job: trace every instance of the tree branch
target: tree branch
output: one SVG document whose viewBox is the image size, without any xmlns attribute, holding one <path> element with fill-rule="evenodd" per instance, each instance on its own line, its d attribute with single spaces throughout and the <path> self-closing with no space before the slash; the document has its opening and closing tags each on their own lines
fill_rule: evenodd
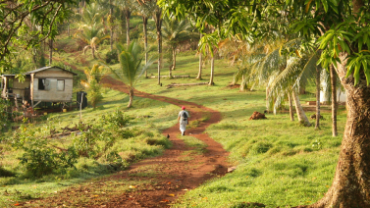
<svg viewBox="0 0 370 208">
<path fill-rule="evenodd" d="M 58 14 L 63 5 L 64 4 L 60 4 L 56 11 L 54 15 L 51 23 L 50 24 L 48 34 L 41 40 L 39 41 L 41 42 L 45 40 L 50 34 L 52 29 L 52 27 L 56 18 L 56 17 Z"/>
</svg>

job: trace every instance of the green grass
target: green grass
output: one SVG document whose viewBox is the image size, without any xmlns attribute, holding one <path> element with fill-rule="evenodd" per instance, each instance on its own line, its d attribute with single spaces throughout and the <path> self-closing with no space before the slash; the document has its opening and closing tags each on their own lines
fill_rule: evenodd
<svg viewBox="0 0 370 208">
<path fill-rule="evenodd" d="M 254 111 L 262 112 L 265 108 L 265 91 L 258 88 L 254 91 L 241 92 L 237 89 L 230 89 L 225 87 L 232 81 L 232 74 L 237 68 L 230 65 L 219 59 L 216 63 L 215 86 L 180 87 L 165 89 L 158 87 L 152 87 L 154 80 L 141 80 L 137 88 L 143 91 L 179 99 L 195 102 L 222 112 L 222 121 L 209 127 L 207 131 L 212 138 L 221 143 L 226 150 L 230 152 L 229 163 L 237 166 L 237 170 L 221 178 L 213 179 L 200 187 L 187 193 L 176 206 L 181 207 L 232 207 L 244 202 L 260 202 L 270 207 L 285 206 L 294 206 L 306 204 L 311 204 L 320 199 L 330 186 L 333 178 L 342 137 L 346 118 L 345 106 L 340 106 L 338 114 L 338 122 L 339 136 L 334 138 L 331 135 L 331 116 L 329 107 L 323 106 L 322 115 L 327 119 L 320 122 L 321 130 L 316 130 L 312 127 L 301 127 L 297 121 L 291 122 L 287 113 L 274 115 L 267 113 L 267 120 L 253 121 L 248 119 Z M 163 86 L 170 83 L 185 83 L 202 82 L 194 79 L 197 72 L 197 58 L 192 55 L 179 57 L 178 70 L 173 73 L 178 74 L 189 74 L 194 78 L 186 79 L 162 79 Z M 301 96 L 301 104 L 315 99 L 312 92 Z M 209 76 L 207 69 L 204 69 L 204 76 L 206 80 Z M 306 112 L 308 117 L 315 112 Z M 321 142 L 321 147 L 316 146 L 317 142 Z M 162 74 L 167 73 L 163 69 Z"/>
<path fill-rule="evenodd" d="M 130 125 L 127 128 L 137 136 L 132 137 L 124 140 L 118 140 L 113 148 L 118 150 L 119 154 L 127 164 L 131 162 L 161 154 L 163 150 L 171 145 L 166 137 L 160 134 L 158 130 L 168 128 L 176 123 L 178 109 L 173 105 L 153 100 L 135 97 L 133 105 L 135 107 L 129 109 L 125 107 L 128 101 L 128 96 L 120 92 L 106 89 L 103 100 L 95 110 L 89 107 L 82 111 L 82 121 L 85 123 L 90 123 L 103 114 L 109 114 L 118 109 L 124 110 L 124 114 L 131 117 Z M 19 164 L 18 158 L 23 154 L 23 151 L 15 150 L 4 144 L 0 144 L 0 148 L 11 148 L 6 150 L 4 157 L 1 162 L 5 170 L 10 171 L 16 176 L 6 177 L 0 177 L 0 192 L 8 193 L 0 196 L 0 206 L 11 204 L 9 200 L 16 201 L 21 201 L 33 198 L 45 197 L 75 184 L 78 184 L 92 178 L 97 177 L 111 173 L 113 171 L 101 161 L 82 157 L 80 158 L 74 168 L 68 169 L 66 174 L 61 175 L 57 174 L 48 175 L 37 179 L 30 177 L 24 175 L 25 170 L 23 166 Z M 79 116 L 79 111 L 76 110 L 65 113 L 60 113 L 48 114 L 46 117 L 34 124 L 22 125 L 25 130 L 36 128 L 46 129 L 45 134 L 47 135 L 49 126 L 54 126 L 57 130 L 63 127 L 68 126 L 72 127 L 80 121 Z M 66 148 L 71 143 L 73 136 L 54 141 L 58 146 Z M 167 109 L 165 113 L 163 109 Z"/>
<path fill-rule="evenodd" d="M 331 121 L 329 108 L 324 105 L 322 113 L 326 119 L 321 122 L 321 130 L 316 130 L 312 127 L 301 127 L 297 121 L 291 122 L 287 113 L 276 114 L 267 114 L 267 120 L 252 121 L 248 119 L 254 111 L 262 112 L 265 108 L 265 90 L 257 88 L 253 91 L 241 92 L 237 89 L 231 89 L 226 87 L 232 80 L 232 76 L 237 71 L 237 66 L 231 66 L 224 60 L 216 60 L 215 67 L 215 86 L 204 86 L 167 88 L 166 85 L 173 83 L 186 83 L 205 82 L 209 80 L 210 67 L 208 63 L 203 70 L 203 80 L 195 80 L 198 68 L 198 58 L 193 51 L 179 54 L 176 70 L 173 75 L 190 75 L 190 78 L 174 79 L 162 79 L 163 87 L 158 86 L 156 79 L 139 79 L 136 88 L 140 91 L 197 103 L 221 112 L 223 118 L 219 123 L 211 125 L 206 130 L 210 137 L 221 143 L 226 150 L 230 152 L 229 163 L 238 167 L 235 171 L 220 178 L 213 179 L 199 187 L 186 193 L 175 207 L 234 207 L 244 202 L 257 202 L 262 203 L 269 207 L 287 207 L 313 203 L 322 197 L 329 188 L 333 178 L 346 119 L 345 107 L 341 105 L 338 114 L 338 123 L 339 137 L 331 137 Z M 157 101 L 135 97 L 133 108 L 127 109 L 128 96 L 122 93 L 108 89 L 97 109 L 88 108 L 83 111 L 83 121 L 87 123 L 93 121 L 98 115 L 112 112 L 115 108 L 123 109 L 127 115 L 133 118 L 131 128 L 146 128 L 160 130 L 170 127 L 176 123 L 176 118 L 179 108 L 172 105 Z M 84 169 L 91 174 L 85 174 L 73 179 L 53 178 L 37 180 L 22 179 L 21 183 L 2 186 L 0 192 L 8 191 L 12 196 L 0 196 L 0 202 L 10 199 L 19 200 L 21 196 L 29 194 L 33 197 L 42 197 L 83 181 L 90 177 L 99 176 L 93 174 L 97 168 L 92 161 L 82 160 L 77 163 L 78 169 Z M 144 144 L 151 140 L 144 136 L 140 138 L 144 143 L 138 142 L 139 138 L 128 140 L 121 144 L 123 150 L 122 157 L 128 157 L 132 154 L 137 154 L 136 159 L 145 158 L 139 154 L 145 152 L 151 154 L 154 150 Z M 61 53 L 60 57 L 62 61 L 66 61 L 81 69 L 85 67 L 91 67 L 92 62 L 91 55 Z M 79 111 L 74 111 L 60 114 L 48 115 L 48 118 L 58 118 L 55 124 L 58 128 L 68 125 L 76 124 L 79 120 Z M 192 136 L 182 137 L 187 144 L 195 149 L 184 153 L 183 160 L 188 161 L 192 159 L 191 155 L 202 152 L 206 145 Z M 12 156 L 6 156 L 3 163 L 7 170 L 12 170 L 17 167 L 16 153 Z M 316 100 L 312 94 L 313 86 L 305 88 L 311 93 L 300 96 L 302 102 Z M 191 121 L 190 126 L 196 127 L 211 117 L 206 115 L 197 121 Z M 157 65 L 152 65 L 147 74 L 157 75 Z M 161 75 L 168 75 L 168 64 L 165 60 Z M 1 184 L 10 184 L 14 178 L 0 178 Z M 99 48 L 102 54 L 109 50 L 109 45 L 104 45 Z M 136 18 L 134 24 L 139 24 L 140 20 Z M 143 174 L 152 175 L 156 172 L 148 172 Z M 315 112 L 306 112 L 307 117 Z M 117 64 L 111 67 L 117 70 Z M 152 51 L 150 55 L 157 56 Z M 321 143 L 320 149 L 316 144 Z"/>
</svg>

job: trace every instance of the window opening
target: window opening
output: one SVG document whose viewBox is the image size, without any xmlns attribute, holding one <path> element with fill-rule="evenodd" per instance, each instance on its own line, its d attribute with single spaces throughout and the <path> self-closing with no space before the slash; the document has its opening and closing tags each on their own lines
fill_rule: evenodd
<svg viewBox="0 0 370 208">
<path fill-rule="evenodd" d="M 60 91 L 64 91 L 65 89 L 65 80 L 57 80 L 57 90 Z"/>
</svg>

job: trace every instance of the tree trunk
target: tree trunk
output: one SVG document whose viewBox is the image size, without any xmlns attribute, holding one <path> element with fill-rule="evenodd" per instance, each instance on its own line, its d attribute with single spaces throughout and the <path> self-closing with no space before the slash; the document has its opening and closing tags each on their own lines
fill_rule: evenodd
<svg viewBox="0 0 370 208">
<path fill-rule="evenodd" d="M 348 53 L 339 53 L 340 61 L 336 70 L 342 84 L 346 90 L 347 119 L 340 152 L 335 175 L 332 185 L 324 197 L 319 201 L 310 207 L 318 208 L 341 207 L 339 208 L 350 207 L 370 207 L 370 167 L 367 162 L 370 161 L 370 151 L 368 151 L 370 147 L 370 89 L 366 84 L 366 80 L 365 75 L 361 71 L 359 83 L 355 88 L 354 84 L 354 80 L 352 76 L 346 77 L 347 69 Z M 358 15 L 359 9 L 363 4 L 362 0 L 353 0 L 354 9 L 353 13 Z"/>
<path fill-rule="evenodd" d="M 363 207 L 370 207 L 370 179 L 370 167 L 367 162 L 370 161 L 370 151 L 368 151 L 370 147 L 370 88 L 366 87 L 358 88 L 352 87 L 352 89 L 346 89 L 347 101 L 347 120 L 337 167 L 333 183 L 331 187 L 323 199 L 322 199 L 312 207 L 338 207 L 342 208 Z"/>
<path fill-rule="evenodd" d="M 332 136 L 335 137 L 338 135 L 337 130 L 337 103 L 336 92 L 337 94 L 336 85 L 336 79 L 334 70 L 334 66 L 332 65 L 331 64 L 330 69 L 331 84 L 332 96 L 332 132 Z"/>
<path fill-rule="evenodd" d="M 199 69 L 198 74 L 196 78 L 198 80 L 202 80 L 201 73 L 202 75 L 202 63 L 203 65 L 202 58 L 202 54 L 200 51 L 199 56 Z M 200 33 L 200 40 L 202 37 L 202 33 Z"/>
<path fill-rule="evenodd" d="M 240 86 L 240 91 L 245 91 L 247 89 L 247 85 L 245 77 L 245 75 L 242 75 L 242 78 Z"/>
<path fill-rule="evenodd" d="M 271 110 L 268 99 L 269 95 L 269 91 L 270 91 L 268 87 L 266 87 L 266 96 L 265 101 L 266 99 L 266 108 L 267 110 Z"/>
<path fill-rule="evenodd" d="M 300 103 L 299 98 L 296 92 L 293 90 L 292 94 L 294 101 L 297 115 L 298 119 L 299 122 L 305 126 L 309 126 L 311 125 L 302 107 Z"/>
<path fill-rule="evenodd" d="M 49 66 L 53 65 L 52 64 L 52 60 L 53 48 L 53 41 L 51 38 L 49 41 Z"/>
<path fill-rule="evenodd" d="M 132 105 L 134 95 L 134 91 L 133 87 L 130 87 L 129 96 L 129 102 L 127 107 L 129 108 L 133 106 Z"/>
<path fill-rule="evenodd" d="M 172 59 L 173 58 L 172 70 L 175 70 L 176 66 L 176 48 L 173 48 L 173 52 L 172 57 L 173 55 Z"/>
<path fill-rule="evenodd" d="M 288 92 L 289 107 L 290 120 L 293 121 L 294 121 L 294 114 L 292 100 L 292 95 L 289 93 Z"/>
<path fill-rule="evenodd" d="M 96 59 L 95 51 L 94 47 L 91 47 L 93 59 Z"/>
<path fill-rule="evenodd" d="M 212 57 L 211 60 L 211 69 L 210 80 L 208 85 L 210 86 L 214 85 L 213 78 L 214 80 L 214 57 Z"/>
<path fill-rule="evenodd" d="M 320 72 L 321 74 L 320 69 L 319 67 L 316 67 L 316 118 L 315 129 L 320 129 L 319 120 L 320 122 Z"/>
<path fill-rule="evenodd" d="M 68 37 L 71 37 L 70 32 L 70 24 L 71 24 L 69 19 L 68 21 Z"/>
<path fill-rule="evenodd" d="M 109 0 L 110 8 L 109 13 L 110 11 L 110 51 L 113 51 L 113 13 L 112 0 Z"/>
<path fill-rule="evenodd" d="M 336 69 L 342 84 L 346 90 L 347 119 L 340 152 L 335 175 L 332 185 L 324 197 L 319 201 L 310 207 L 321 208 L 338 207 L 342 208 L 349 207 L 370 207 L 370 167 L 367 162 L 370 161 L 370 151 L 368 151 L 370 147 L 370 87 L 366 86 L 366 80 L 365 75 L 361 72 L 359 84 L 355 87 L 352 75 L 346 78 L 347 66 L 347 60 L 348 54 L 344 53 L 340 53 L 339 57 L 341 62 Z"/>
<path fill-rule="evenodd" d="M 143 16 L 143 28 L 144 38 L 144 42 L 145 58 L 145 64 L 147 64 L 148 60 L 148 56 L 147 45 L 148 47 L 147 40 L 147 26 L 148 18 L 145 16 Z M 148 78 L 147 74 L 147 70 L 145 70 L 145 78 Z"/>
<path fill-rule="evenodd" d="M 162 38 L 161 29 L 162 21 L 161 16 L 162 10 L 159 10 L 159 11 L 155 13 L 154 17 L 156 25 L 157 38 L 158 46 L 158 85 L 161 85 L 160 74 L 161 69 L 162 65 Z"/>
<path fill-rule="evenodd" d="M 169 66 L 169 78 L 172 79 L 173 78 L 172 73 L 173 68 L 173 63 L 172 64 L 172 65 Z M 174 54 L 173 56 L 174 51 L 172 48 L 172 60 L 173 58 Z M 173 62 L 173 59 L 172 61 Z"/>
<path fill-rule="evenodd" d="M 130 30 L 130 21 L 131 11 L 128 9 L 127 8 L 125 12 L 126 24 L 126 36 L 127 46 L 129 46 L 130 42 L 130 38 L 129 34 Z"/>
</svg>

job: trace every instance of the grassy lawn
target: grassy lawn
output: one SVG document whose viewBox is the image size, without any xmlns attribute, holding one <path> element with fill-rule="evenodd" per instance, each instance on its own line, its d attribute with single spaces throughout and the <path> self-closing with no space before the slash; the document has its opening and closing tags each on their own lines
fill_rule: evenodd
<svg viewBox="0 0 370 208">
<path fill-rule="evenodd" d="M 222 144 L 226 150 L 230 152 L 229 162 L 237 167 L 236 171 L 221 178 L 211 180 L 200 187 L 187 193 L 175 207 L 243 207 L 244 202 L 257 202 L 262 203 L 269 207 L 276 207 L 293 206 L 311 204 L 321 198 L 330 186 L 333 178 L 342 137 L 346 118 L 345 106 L 341 106 L 338 115 L 338 124 L 339 136 L 334 138 L 331 135 L 331 115 L 329 106 L 322 106 L 322 114 L 326 120 L 321 120 L 321 130 L 316 130 L 312 127 L 301 127 L 297 121 L 291 122 L 287 113 L 274 115 L 269 113 L 266 120 L 253 121 L 248 119 L 254 111 L 262 112 L 265 108 L 265 92 L 258 88 L 253 91 L 241 92 L 237 89 L 232 89 L 225 87 L 231 82 L 233 73 L 237 70 L 235 66 L 231 66 L 219 59 L 216 63 L 215 86 L 178 87 L 174 88 L 148 87 L 153 84 L 154 80 L 141 80 L 137 89 L 155 94 L 191 101 L 220 111 L 223 117 L 222 121 L 209 127 L 207 131 L 211 137 Z M 178 69 L 173 73 L 183 75 L 188 74 L 193 78 L 187 79 L 162 79 L 163 85 L 171 83 L 184 83 L 203 82 L 194 79 L 197 73 L 198 65 L 197 58 L 193 54 L 179 57 Z M 316 99 L 312 93 L 300 96 L 302 104 Z M 209 64 L 202 74 L 206 82 L 209 77 Z M 306 112 L 308 117 L 315 112 Z M 309 86 L 308 90 L 315 89 Z"/>
<path fill-rule="evenodd" d="M 283 113 L 275 115 L 269 113 L 266 120 L 254 121 L 248 119 L 254 111 L 262 112 L 265 108 L 265 92 L 257 88 L 252 91 L 242 92 L 227 87 L 237 69 L 236 65 L 231 67 L 225 60 L 217 60 L 215 64 L 215 86 L 204 86 L 167 88 L 169 83 L 191 83 L 208 81 L 210 69 L 209 63 L 203 70 L 203 81 L 195 80 L 198 69 L 198 58 L 193 51 L 179 54 L 177 65 L 174 75 L 190 75 L 192 78 L 174 79 L 162 79 L 163 87 L 158 86 L 156 79 L 139 79 L 136 89 L 149 93 L 194 102 L 219 111 L 222 115 L 222 121 L 209 127 L 207 131 L 210 137 L 221 143 L 226 150 L 230 152 L 229 162 L 238 168 L 234 171 L 221 178 L 211 180 L 194 190 L 187 192 L 174 207 L 243 207 L 243 202 L 259 202 L 271 207 L 297 206 L 303 204 L 310 204 L 321 198 L 331 184 L 333 178 L 346 118 L 346 113 L 342 105 L 338 114 L 338 123 L 339 137 L 331 138 L 331 125 L 330 114 L 327 107 L 323 107 L 323 114 L 326 119 L 321 122 L 321 130 L 314 130 L 314 127 L 301 127 L 297 121 L 291 122 L 287 113 Z M 34 198 L 43 197 L 92 177 L 96 177 L 109 172 L 98 172 L 102 168 L 91 159 L 80 159 L 76 165 L 77 170 L 70 170 L 70 175 L 53 175 L 37 179 L 29 178 L 22 176 L 24 169 L 16 158 L 22 155 L 21 151 L 7 152 L 1 161 L 5 168 L 16 173 L 15 177 L 0 178 L 0 192 L 10 194 L 0 196 L 0 203 L 12 203 L 29 197 Z M 132 129 L 137 132 L 148 130 L 159 137 L 159 131 L 175 124 L 179 107 L 157 101 L 135 97 L 133 108 L 127 109 L 128 96 L 116 91 L 106 89 L 103 100 L 96 109 L 87 108 L 82 111 L 83 122 L 92 123 L 103 114 L 109 114 L 119 109 L 132 119 L 127 128 Z M 146 134 L 139 134 L 131 138 L 119 141 L 121 157 L 126 158 L 133 154 L 138 159 L 159 154 L 164 150 L 163 146 L 151 146 L 145 143 Z M 54 121 L 54 125 L 58 128 L 75 125 L 79 122 L 79 111 L 72 111 L 67 113 L 51 114 L 46 117 Z M 91 56 L 78 53 L 76 54 L 61 54 L 61 60 L 66 61 L 79 68 L 91 67 Z M 201 152 L 204 148 L 204 144 L 195 138 L 187 136 L 183 138 L 187 144 L 196 148 L 195 151 Z M 300 96 L 302 102 L 315 100 L 312 94 Z M 156 75 L 156 65 L 153 65 L 147 73 Z M 168 62 L 163 67 L 162 75 L 168 75 Z M 45 120 L 33 125 L 40 127 L 45 127 Z M 102 51 L 107 50 L 109 46 L 103 46 Z M 119 68 L 118 63 L 111 68 Z M 314 112 L 307 112 L 308 117 Z"/>
</svg>

